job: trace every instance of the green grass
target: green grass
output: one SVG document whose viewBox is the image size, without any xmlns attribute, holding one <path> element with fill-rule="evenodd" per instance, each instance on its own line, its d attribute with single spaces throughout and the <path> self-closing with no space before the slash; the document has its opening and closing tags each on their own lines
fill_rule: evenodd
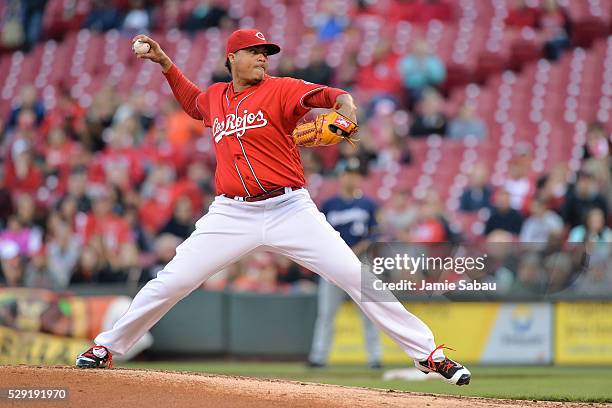
<svg viewBox="0 0 612 408">
<path fill-rule="evenodd" d="M 355 366 L 334 366 L 323 369 L 310 369 L 299 363 L 235 362 L 201 361 L 203 362 L 135 362 L 120 364 L 120 367 L 202 372 L 268 378 L 273 378 L 364 387 L 433 393 L 500 398 L 566 401 L 599 402 L 612 402 L 612 367 L 595 368 L 586 367 L 470 367 L 473 375 L 471 384 L 466 387 L 453 386 L 440 381 L 382 381 L 382 372 Z"/>
</svg>

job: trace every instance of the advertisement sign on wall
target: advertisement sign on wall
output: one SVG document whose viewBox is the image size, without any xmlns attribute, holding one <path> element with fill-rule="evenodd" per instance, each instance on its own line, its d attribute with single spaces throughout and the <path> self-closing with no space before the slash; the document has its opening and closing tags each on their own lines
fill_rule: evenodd
<svg viewBox="0 0 612 408">
<path fill-rule="evenodd" d="M 603 365 L 612 363 L 612 302 L 576 302 L 574 303 L 557 303 L 556 308 L 555 331 L 556 345 L 555 362 L 559 364 L 599 364 Z"/>
<path fill-rule="evenodd" d="M 545 303 L 448 303 L 432 302 L 430 303 L 404 303 L 407 310 L 419 317 L 430 327 L 435 335 L 437 344 L 445 344 L 453 348 L 452 357 L 467 363 L 508 364 L 527 364 L 550 363 L 552 358 L 552 306 Z M 330 362 L 338 364 L 365 364 L 366 358 L 361 317 L 356 305 L 348 301 L 341 308 L 338 314 L 335 327 L 336 334 L 330 355 Z M 388 364 L 411 364 L 408 357 L 387 335 L 381 334 L 383 353 L 383 363 Z"/>
</svg>

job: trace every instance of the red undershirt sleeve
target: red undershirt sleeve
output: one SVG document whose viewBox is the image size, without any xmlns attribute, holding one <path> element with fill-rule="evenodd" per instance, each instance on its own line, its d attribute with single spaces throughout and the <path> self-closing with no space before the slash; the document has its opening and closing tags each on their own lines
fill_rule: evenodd
<svg viewBox="0 0 612 408">
<path fill-rule="evenodd" d="M 347 94 L 349 92 L 337 88 L 327 87 L 307 96 L 304 100 L 304 104 L 308 107 L 313 108 L 324 108 L 331 109 L 335 104 L 336 99 L 339 95 L 343 94 Z"/>
<path fill-rule="evenodd" d="M 196 102 L 197 97 L 202 93 L 199 88 L 183 75 L 183 74 L 174 63 L 171 68 L 164 74 L 170 86 L 175 97 L 182 107 L 185 112 L 195 119 L 200 120 L 204 119 L 202 113 L 198 110 Z"/>
</svg>

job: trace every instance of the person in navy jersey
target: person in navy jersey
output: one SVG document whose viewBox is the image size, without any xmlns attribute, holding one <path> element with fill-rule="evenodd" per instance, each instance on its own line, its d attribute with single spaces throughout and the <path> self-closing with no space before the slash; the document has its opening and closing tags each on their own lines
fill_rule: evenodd
<svg viewBox="0 0 612 408">
<path fill-rule="evenodd" d="M 362 178 L 362 169 L 358 158 L 349 158 L 340 169 L 339 184 L 339 194 L 330 198 L 323 203 L 321 210 L 326 217 L 328 222 L 339 232 L 341 237 L 359 258 L 376 239 L 377 233 L 377 204 L 371 199 L 363 195 L 360 189 Z M 334 334 L 334 321 L 338 310 L 341 305 L 348 297 L 343 290 L 321 278 L 318 287 L 318 311 L 311 350 L 308 363 L 312 367 L 322 367 L 326 365 Z M 368 318 L 362 314 L 368 363 L 370 368 L 381 368 L 381 350 L 378 330 Z"/>
</svg>

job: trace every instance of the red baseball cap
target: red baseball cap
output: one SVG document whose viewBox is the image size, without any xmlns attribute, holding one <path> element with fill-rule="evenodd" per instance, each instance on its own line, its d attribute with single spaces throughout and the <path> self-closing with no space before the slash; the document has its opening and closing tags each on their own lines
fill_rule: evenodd
<svg viewBox="0 0 612 408">
<path fill-rule="evenodd" d="M 255 29 L 241 29 L 233 32 L 229 37 L 227 41 L 226 52 L 226 58 L 230 53 L 234 53 L 242 49 L 243 49 L 255 46 L 265 46 L 268 50 L 268 55 L 276 54 L 280 52 L 280 47 L 273 43 L 268 42 L 262 32 Z"/>
</svg>

